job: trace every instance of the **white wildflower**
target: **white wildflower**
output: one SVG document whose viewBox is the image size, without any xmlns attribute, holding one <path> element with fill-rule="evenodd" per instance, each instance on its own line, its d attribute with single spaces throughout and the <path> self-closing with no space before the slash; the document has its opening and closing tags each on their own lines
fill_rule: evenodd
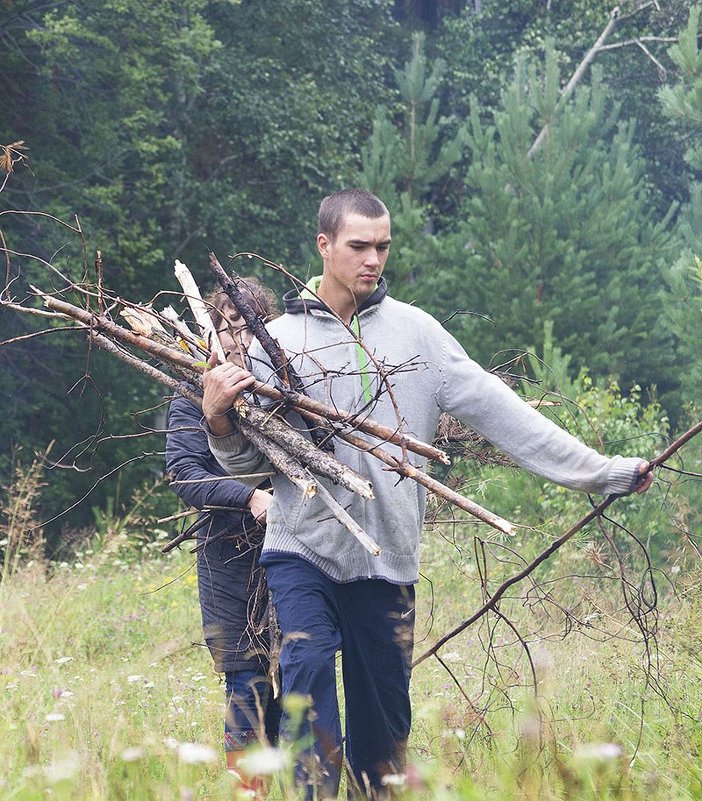
<svg viewBox="0 0 702 801">
<path fill-rule="evenodd" d="M 127 676 L 127 682 L 131 684 L 142 680 L 144 678 L 140 675 L 136 674 L 132 675 Z"/>
<path fill-rule="evenodd" d="M 130 762 L 139 760 L 144 757 L 144 750 L 139 747 L 128 747 L 122 751 L 121 756 L 122 760 L 126 762 Z"/>
<path fill-rule="evenodd" d="M 619 744 L 613 743 L 592 743 L 578 746 L 574 751 L 576 758 L 589 760 L 606 761 L 619 758 L 623 753 L 622 748 Z"/>
<path fill-rule="evenodd" d="M 179 760 L 185 764 L 193 764 L 214 762 L 219 759 L 219 755 L 217 751 L 211 747 L 197 743 L 180 743 L 177 748 Z"/>
<path fill-rule="evenodd" d="M 406 782 L 406 774 L 387 774 L 381 777 L 381 784 L 384 786 L 404 786 Z"/>
<path fill-rule="evenodd" d="M 448 652 L 441 657 L 444 662 L 453 663 L 459 663 L 463 661 L 462 656 L 457 652 Z"/>
<path fill-rule="evenodd" d="M 73 657 L 69 656 L 64 656 L 54 660 L 55 664 L 61 665 L 62 664 L 69 663 L 67 662 L 73 661 Z"/>
<path fill-rule="evenodd" d="M 48 782 L 52 784 L 71 779 L 77 775 L 81 766 L 80 754 L 72 750 L 61 759 L 50 764 L 43 769 L 44 776 Z"/>
<path fill-rule="evenodd" d="M 45 720 L 49 722 L 54 722 L 61 721 L 65 720 L 65 716 L 61 713 L 50 713 L 45 716 Z"/>
<path fill-rule="evenodd" d="M 553 657 L 545 647 L 540 647 L 532 650 L 532 659 L 534 667 L 537 673 L 546 674 L 551 672 L 554 664 Z"/>
<path fill-rule="evenodd" d="M 288 766 L 289 762 L 287 754 L 281 749 L 268 746 L 254 749 L 249 752 L 238 761 L 238 767 L 247 775 L 252 776 L 273 775 L 283 770 Z"/>
</svg>

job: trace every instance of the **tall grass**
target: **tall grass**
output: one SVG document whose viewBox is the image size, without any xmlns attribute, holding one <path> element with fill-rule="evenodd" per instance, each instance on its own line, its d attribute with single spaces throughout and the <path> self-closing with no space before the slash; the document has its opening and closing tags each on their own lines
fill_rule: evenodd
<svg viewBox="0 0 702 801">
<path fill-rule="evenodd" d="M 163 558 L 156 542 L 137 545 L 123 532 L 101 537 L 100 547 L 79 552 L 70 562 L 43 564 L 37 561 L 13 572 L 0 586 L 0 712 L 5 736 L 0 739 L 0 796 L 4 799 L 141 799 L 232 798 L 236 788 L 224 769 L 220 746 L 223 688 L 211 668 L 209 654 L 201 647 L 193 557 L 185 551 Z M 417 667 L 413 679 L 415 717 L 409 771 L 395 791 L 408 798 L 515 799 L 702 799 L 702 773 L 699 760 L 702 682 L 699 572 L 689 572 L 661 602 L 657 670 L 646 678 L 641 639 L 634 630 L 586 629 L 562 637 L 555 625 L 530 643 L 537 684 L 533 686 L 521 643 L 492 631 L 493 661 L 486 657 L 487 623 L 463 634 L 441 651 L 443 665 L 433 658 Z M 430 640 L 477 605 L 480 595 L 463 568 L 444 558 L 449 546 L 431 540 L 425 545 L 426 563 L 433 560 L 434 598 L 428 581 L 420 584 L 418 638 Z M 513 624 L 527 634 L 536 628 L 532 612 L 524 609 L 520 615 L 511 610 Z M 429 634 L 429 609 L 434 609 L 434 625 Z M 276 784 L 272 798 L 283 793 Z M 614 620 L 618 603 L 610 604 Z"/>
<path fill-rule="evenodd" d="M 50 444 L 45 453 L 34 457 L 29 467 L 25 468 L 19 458 L 19 451 L 13 452 L 12 467 L 9 485 L 4 488 L 4 498 L 0 506 L 0 583 L 5 582 L 17 569 L 21 561 L 30 558 L 41 558 L 43 554 L 43 533 L 35 520 L 35 508 L 41 493 L 42 484 L 43 462 L 51 449 Z"/>
<path fill-rule="evenodd" d="M 614 523 L 589 528 L 501 600 L 499 609 L 468 628 L 413 671 L 414 720 L 407 774 L 393 778 L 392 793 L 401 798 L 491 801 L 702 801 L 702 571 L 693 539 L 699 516 L 699 482 L 675 476 L 644 498 L 618 501 Z M 3 562 L 0 596 L 0 799 L 75 799 L 79 801 L 235 798 L 236 782 L 225 770 L 221 743 L 224 690 L 201 640 L 194 556 L 185 549 L 163 556 L 160 549 L 167 536 L 148 515 L 148 490 L 125 517 L 100 516 L 95 533 L 62 561 L 44 559 L 34 511 L 41 487 L 38 463 L 17 473 L 0 506 Z M 515 539 L 498 536 L 433 506 L 421 554 L 423 578 L 417 593 L 416 655 L 467 618 L 499 584 L 536 555 L 588 506 L 586 500 L 507 470 L 499 475 L 479 472 L 472 478 L 475 492 L 522 524 Z M 258 753 L 261 771 L 278 771 L 270 799 L 292 801 L 289 753 Z M 651 565 L 628 532 L 640 534 L 654 557 Z M 700 473 L 698 453 L 684 467 Z"/>
</svg>

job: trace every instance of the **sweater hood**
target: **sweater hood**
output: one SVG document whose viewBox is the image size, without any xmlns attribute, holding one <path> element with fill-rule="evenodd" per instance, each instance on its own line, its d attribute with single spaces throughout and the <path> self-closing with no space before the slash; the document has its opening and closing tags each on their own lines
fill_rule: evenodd
<svg viewBox="0 0 702 801">
<path fill-rule="evenodd" d="M 312 278 L 305 289 L 292 289 L 283 296 L 285 313 L 294 314 L 302 314 L 313 310 L 330 312 L 330 308 L 313 294 L 318 284 L 318 279 Z M 359 313 L 371 307 L 379 304 L 387 296 L 388 290 L 386 279 L 381 276 L 375 290 L 365 302 L 358 309 Z"/>
</svg>

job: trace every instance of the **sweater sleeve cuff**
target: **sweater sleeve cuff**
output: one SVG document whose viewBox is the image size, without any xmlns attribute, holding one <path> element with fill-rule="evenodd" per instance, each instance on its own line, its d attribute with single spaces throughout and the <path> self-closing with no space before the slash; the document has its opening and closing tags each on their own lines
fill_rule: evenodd
<svg viewBox="0 0 702 801">
<path fill-rule="evenodd" d="M 640 476 L 640 467 L 645 464 L 645 460 L 633 457 L 624 457 L 616 456 L 612 458 L 612 466 L 607 489 L 609 494 L 627 495 L 631 493 L 636 489 Z"/>
<path fill-rule="evenodd" d="M 236 453 L 242 450 L 242 447 L 249 442 L 237 431 L 225 436 L 219 437 L 214 435 L 207 429 L 208 442 L 211 450 L 216 451 L 230 453 L 228 452 Z"/>
</svg>

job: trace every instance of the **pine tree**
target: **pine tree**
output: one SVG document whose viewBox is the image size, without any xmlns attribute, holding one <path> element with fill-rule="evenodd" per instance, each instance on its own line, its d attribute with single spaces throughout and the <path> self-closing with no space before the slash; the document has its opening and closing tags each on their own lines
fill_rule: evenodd
<svg viewBox="0 0 702 801">
<path fill-rule="evenodd" d="M 680 375 L 681 399 L 700 406 L 699 389 L 702 379 L 702 363 L 698 343 L 702 319 L 702 183 L 691 178 L 689 202 L 681 209 L 678 220 L 677 231 L 684 246 L 683 252 L 664 269 L 666 288 L 664 299 L 666 317 L 677 337 L 677 353 L 676 362 Z M 661 88 L 659 95 L 665 113 L 680 124 L 687 133 L 685 159 L 695 172 L 702 170 L 702 50 L 697 42 L 702 8 L 698 7 L 690 10 L 687 26 L 681 31 L 678 42 L 670 48 L 669 54 L 678 69 L 677 83 Z"/>
<path fill-rule="evenodd" d="M 659 91 L 659 97 L 668 116 L 681 122 L 689 131 L 692 137 L 686 151 L 686 160 L 694 170 L 702 170 L 702 50 L 697 42 L 702 8 L 696 7 L 690 10 L 687 27 L 680 33 L 678 42 L 669 49 L 669 55 L 680 72 L 677 84 L 664 86 Z"/>
<path fill-rule="evenodd" d="M 447 188 L 453 168 L 461 159 L 465 141 L 465 127 L 459 127 L 457 133 L 447 137 L 440 109 L 439 93 L 444 67 L 442 60 L 430 62 L 425 53 L 425 39 L 423 33 L 414 33 L 411 57 L 402 69 L 395 70 L 394 75 L 401 110 L 394 117 L 384 105 L 377 109 L 371 133 L 361 152 L 362 166 L 357 183 L 381 197 L 390 210 L 393 222 L 393 234 L 397 244 L 386 273 L 395 296 L 410 300 L 416 296 L 414 285 L 425 266 L 441 258 L 441 241 L 432 233 L 436 227 L 436 211 Z"/>
<path fill-rule="evenodd" d="M 427 279 L 423 288 L 423 303 L 433 302 L 438 313 L 447 315 L 459 307 L 491 317 L 493 326 L 473 317 L 464 317 L 453 326 L 470 351 L 484 363 L 500 350 L 528 343 L 543 347 L 544 322 L 551 319 L 555 337 L 563 351 L 571 356 L 574 374 L 586 366 L 594 377 L 616 377 L 622 386 L 658 384 L 662 392 L 674 385 L 670 357 L 672 339 L 659 323 L 661 308 L 659 259 L 670 245 L 667 220 L 657 223 L 648 207 L 641 160 L 633 143 L 633 124 L 620 122 L 618 107 L 610 102 L 596 70 L 590 86 L 584 86 L 554 114 L 559 95 L 559 75 L 554 54 L 548 49 L 543 69 L 522 62 L 510 87 L 503 93 L 501 105 L 492 115 L 473 102 L 468 141 L 471 163 L 467 173 L 461 225 L 449 263 Z M 551 128 L 546 142 L 531 159 L 527 154 L 532 143 L 546 121 Z"/>
</svg>

